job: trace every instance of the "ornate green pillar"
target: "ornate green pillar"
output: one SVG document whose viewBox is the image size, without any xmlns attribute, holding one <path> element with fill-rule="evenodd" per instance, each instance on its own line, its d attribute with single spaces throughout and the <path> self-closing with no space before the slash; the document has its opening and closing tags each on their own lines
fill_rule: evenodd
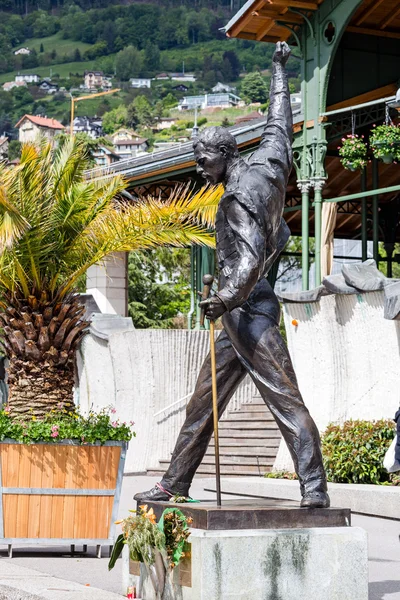
<svg viewBox="0 0 400 600">
<path fill-rule="evenodd" d="M 298 181 L 297 183 L 298 187 L 301 192 L 302 202 L 301 207 L 302 205 L 302 290 L 309 290 L 309 270 L 310 266 L 309 253 L 309 193 L 311 185 L 310 181 Z"/>
</svg>

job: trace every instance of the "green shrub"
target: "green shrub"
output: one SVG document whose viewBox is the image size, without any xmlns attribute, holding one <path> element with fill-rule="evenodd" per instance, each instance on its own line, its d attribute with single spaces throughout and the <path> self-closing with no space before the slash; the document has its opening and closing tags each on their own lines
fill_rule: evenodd
<svg viewBox="0 0 400 600">
<path fill-rule="evenodd" d="M 372 422 L 360 420 L 350 420 L 340 425 L 330 424 L 323 435 L 322 440 L 322 450 L 328 481 L 340 483 L 353 483 L 376 484 L 388 482 L 392 479 L 383 466 L 383 458 L 394 436 L 394 422 L 389 420 L 381 420 Z"/>
</svg>

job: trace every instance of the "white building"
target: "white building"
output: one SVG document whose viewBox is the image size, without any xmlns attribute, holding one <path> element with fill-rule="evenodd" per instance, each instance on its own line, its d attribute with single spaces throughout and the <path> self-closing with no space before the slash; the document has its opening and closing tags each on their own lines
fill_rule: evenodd
<svg viewBox="0 0 400 600">
<path fill-rule="evenodd" d="M 169 129 L 174 125 L 176 124 L 177 120 L 177 119 L 170 117 L 161 117 L 158 121 L 156 126 L 157 130 Z"/>
<path fill-rule="evenodd" d="M 57 84 L 53 84 L 46 80 L 45 80 L 40 83 L 39 88 L 41 90 L 47 93 L 48 94 L 53 94 L 58 92 L 59 91 L 59 87 Z"/>
<path fill-rule="evenodd" d="M 170 79 L 175 81 L 190 82 L 195 82 L 196 80 L 194 73 L 170 73 L 169 75 Z"/>
<path fill-rule="evenodd" d="M 19 141 L 23 143 L 28 142 L 37 142 L 42 137 L 52 140 L 56 135 L 60 133 L 66 128 L 57 120 L 45 117 L 28 115 L 24 115 L 15 126 L 19 131 Z"/>
<path fill-rule="evenodd" d="M 40 79 L 38 75 L 36 74 L 19 74 L 15 76 L 15 82 L 38 83 Z"/>
<path fill-rule="evenodd" d="M 23 47 L 19 49 L 15 51 L 14 50 L 14 55 L 30 55 L 31 51 L 27 47 Z"/>
<path fill-rule="evenodd" d="M 202 110 L 208 108 L 228 108 L 238 106 L 241 98 L 231 93 L 220 93 L 218 94 L 207 94 L 196 96 L 189 96 L 185 97 L 179 102 L 178 109 L 179 111 L 194 110 L 196 106 Z"/>
<path fill-rule="evenodd" d="M 132 78 L 131 77 L 130 82 L 131 87 L 136 88 L 151 88 L 151 79 L 149 78 Z"/>
<path fill-rule="evenodd" d="M 105 77 L 103 71 L 98 71 L 92 70 L 94 71 L 84 71 L 84 87 L 89 90 L 106 89 L 111 89 L 112 85 L 111 77 Z"/>
<path fill-rule="evenodd" d="M 13 88 L 18 87 L 27 87 L 27 83 L 25 81 L 21 81 L 15 82 L 17 81 L 10 81 L 12 82 L 7 82 L 2 85 L 4 91 L 11 91 Z"/>
<path fill-rule="evenodd" d="M 97 166 L 106 167 L 114 163 L 119 161 L 121 157 L 117 154 L 110 148 L 104 145 L 100 145 L 97 150 L 92 153 Z"/>
<path fill-rule="evenodd" d="M 114 145 L 114 149 L 115 153 L 119 155 L 121 159 L 125 159 L 135 157 L 142 155 L 146 153 L 148 149 L 148 142 L 146 138 L 137 138 L 135 139 L 120 139 L 115 141 Z"/>
</svg>

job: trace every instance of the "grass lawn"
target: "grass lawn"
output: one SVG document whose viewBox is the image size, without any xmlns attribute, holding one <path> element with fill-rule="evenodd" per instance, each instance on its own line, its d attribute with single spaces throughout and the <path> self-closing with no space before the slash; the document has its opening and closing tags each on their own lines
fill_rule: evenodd
<svg viewBox="0 0 400 600">
<path fill-rule="evenodd" d="M 95 61 L 78 62 L 73 62 L 42 67 L 37 67 L 29 69 L 25 69 L 18 71 L 22 74 L 29 73 L 35 73 L 42 77 L 48 77 L 52 74 L 53 78 L 57 73 L 62 78 L 68 78 L 70 73 L 74 73 L 83 74 L 85 70 L 94 69 Z M 14 81 L 17 71 L 5 73 L 0 75 L 0 85 L 8 81 Z"/>
<path fill-rule="evenodd" d="M 93 45 L 79 41 L 75 41 L 70 39 L 63 39 L 61 32 L 59 32 L 51 36 L 40 38 L 32 38 L 25 41 L 20 47 L 26 47 L 31 50 L 35 49 L 39 55 L 40 49 L 40 45 L 43 44 L 44 52 L 50 52 L 55 49 L 59 56 L 68 55 L 72 53 L 77 47 L 82 53 Z"/>
</svg>

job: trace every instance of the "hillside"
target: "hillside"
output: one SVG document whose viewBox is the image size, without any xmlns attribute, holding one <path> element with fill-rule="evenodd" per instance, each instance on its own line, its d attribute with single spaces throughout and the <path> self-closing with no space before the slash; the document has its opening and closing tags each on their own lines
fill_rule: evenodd
<svg viewBox="0 0 400 600">
<path fill-rule="evenodd" d="M 63 91 L 50 96 L 33 85 L 8 91 L 0 90 L 0 132 L 15 138 L 14 124 L 25 114 L 45 114 L 68 124 L 70 116 L 70 90 L 78 90 L 83 84 L 84 70 L 99 70 L 112 79 L 112 86 L 122 89 L 118 95 L 95 99 L 76 104 L 77 115 L 106 115 L 108 133 L 122 124 L 135 126 L 151 136 L 147 129 L 159 116 L 168 116 L 183 95 L 193 95 L 209 92 L 218 81 L 235 87 L 240 95 L 243 78 L 247 73 L 257 71 L 268 74 L 274 45 L 225 38 L 219 29 L 230 19 L 231 9 L 237 10 L 242 1 L 230 0 L 168 0 L 168 7 L 160 0 L 135 1 L 128 4 L 98 0 L 93 4 L 88 0 L 76 0 L 75 4 L 46 6 L 46 0 L 41 0 L 41 11 L 27 0 L 28 15 L 20 15 L 20 4 L 13 4 L 14 0 L 6 0 L 11 10 L 2 13 L 2 35 L 0 39 L 0 84 L 13 81 L 18 73 L 25 74 L 33 73 L 48 78 Z M 151 89 L 131 89 L 129 79 L 133 77 L 154 78 L 159 72 L 179 72 L 183 71 L 195 73 L 196 82 L 185 82 L 188 91 L 176 90 L 177 82 L 170 80 L 153 81 Z M 232 121 L 241 112 L 235 109 L 232 114 L 214 116 L 212 122 Z M 289 63 L 293 86 L 297 85 L 298 61 L 291 59 Z M 19 48 L 28 48 L 30 53 L 26 55 L 14 55 Z M 261 103 L 267 99 L 263 91 Z M 264 81 L 268 82 L 268 75 L 263 75 Z"/>
</svg>

